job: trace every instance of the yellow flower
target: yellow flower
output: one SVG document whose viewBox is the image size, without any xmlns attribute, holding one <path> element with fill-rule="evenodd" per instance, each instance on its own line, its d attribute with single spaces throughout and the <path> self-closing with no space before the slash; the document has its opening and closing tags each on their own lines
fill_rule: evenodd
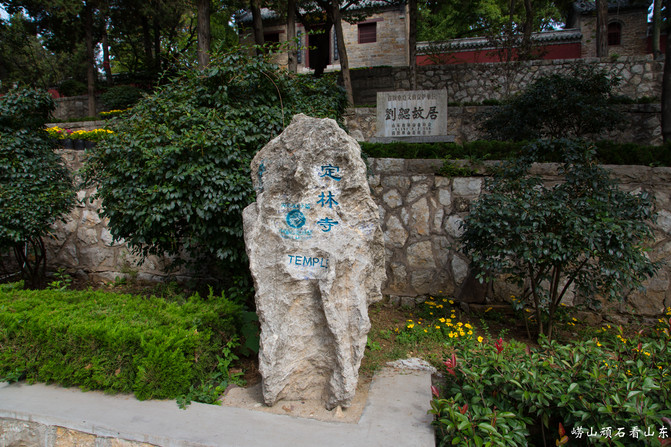
<svg viewBox="0 0 671 447">
<path fill-rule="evenodd" d="M 462 322 L 458 322 L 457 324 L 459 327 L 463 326 L 463 323 Z"/>
<path fill-rule="evenodd" d="M 445 322 L 447 323 L 451 323 L 452 320 L 450 319 L 446 319 Z"/>
<path fill-rule="evenodd" d="M 477 340 L 478 340 L 479 343 L 482 343 L 484 339 L 483 338 L 482 336 L 478 336 Z"/>
<path fill-rule="evenodd" d="M 602 346 L 600 342 L 597 341 L 597 346 L 600 347 Z"/>
<path fill-rule="evenodd" d="M 486 309 L 485 312 L 486 313 L 492 310 L 492 307 L 490 307 Z"/>
<path fill-rule="evenodd" d="M 652 355 L 648 352 L 644 352 L 645 355 L 649 356 Z"/>
<path fill-rule="evenodd" d="M 469 330 L 467 334 L 470 335 L 474 334 L 473 333 L 473 332 Z"/>
<path fill-rule="evenodd" d="M 435 307 L 440 309 L 444 307 L 441 303 L 440 305 L 438 305 Z"/>
<path fill-rule="evenodd" d="M 440 329 L 440 326 L 435 326 L 436 329 Z"/>
<path fill-rule="evenodd" d="M 449 304 L 452 304 L 450 305 L 454 304 L 454 301 L 453 300 L 449 300 Z"/>
<path fill-rule="evenodd" d="M 412 329 L 414 326 L 414 324 L 409 324 L 407 327 L 407 328 Z"/>
<path fill-rule="evenodd" d="M 424 329 L 424 332 L 427 333 L 428 332 L 427 329 Z"/>
<path fill-rule="evenodd" d="M 446 319 L 442 317 L 438 320 L 442 323 L 445 323 L 446 321 Z"/>
<path fill-rule="evenodd" d="M 472 329 L 472 326 L 468 323 L 467 322 L 464 326 L 469 329 Z"/>
</svg>

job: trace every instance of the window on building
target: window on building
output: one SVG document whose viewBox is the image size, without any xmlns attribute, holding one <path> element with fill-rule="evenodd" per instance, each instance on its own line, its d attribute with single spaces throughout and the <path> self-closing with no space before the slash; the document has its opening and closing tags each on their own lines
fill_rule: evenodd
<svg viewBox="0 0 671 447">
<path fill-rule="evenodd" d="M 376 22 L 372 22 L 370 23 L 362 23 L 358 24 L 358 43 L 362 44 L 365 43 L 372 43 L 376 42 Z"/>
<path fill-rule="evenodd" d="M 280 42 L 280 33 L 278 32 L 271 32 L 269 33 L 265 33 L 264 36 L 264 40 L 265 42 L 278 43 Z"/>
<path fill-rule="evenodd" d="M 608 24 L 608 45 L 610 46 L 617 45 L 621 45 L 622 24 L 615 22 Z"/>
</svg>

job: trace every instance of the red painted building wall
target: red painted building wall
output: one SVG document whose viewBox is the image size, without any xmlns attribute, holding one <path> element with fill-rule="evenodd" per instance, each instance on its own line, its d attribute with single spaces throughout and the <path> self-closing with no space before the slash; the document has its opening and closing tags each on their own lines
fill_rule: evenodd
<svg viewBox="0 0 671 447">
<path fill-rule="evenodd" d="M 463 51 L 430 55 L 417 55 L 417 65 L 431 65 L 454 64 L 479 63 L 498 62 L 505 61 L 506 57 L 500 54 L 497 50 L 487 49 L 477 50 Z M 547 45 L 538 48 L 538 57 L 541 59 L 573 59 L 581 57 L 581 44 L 577 41 L 576 43 Z M 514 58 L 517 54 L 513 54 Z"/>
</svg>

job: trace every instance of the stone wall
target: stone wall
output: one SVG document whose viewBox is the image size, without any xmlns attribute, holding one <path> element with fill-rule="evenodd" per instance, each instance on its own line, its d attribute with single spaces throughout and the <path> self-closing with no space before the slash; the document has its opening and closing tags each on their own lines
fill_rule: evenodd
<svg viewBox="0 0 671 447">
<path fill-rule="evenodd" d="M 662 145 L 661 124 L 661 104 L 635 104 L 616 106 L 624 116 L 623 123 L 615 130 L 604 133 L 597 138 L 624 143 L 634 143 L 646 145 Z M 455 142 L 460 143 L 486 139 L 486 135 L 479 127 L 483 119 L 483 115 L 492 108 L 488 106 L 454 106 L 448 107 L 447 128 L 447 134 L 455 136 Z M 359 107 L 350 109 L 345 116 L 345 124 L 351 135 L 359 141 L 369 141 L 376 136 L 377 127 L 376 108 Z"/>
<path fill-rule="evenodd" d="M 469 261 L 459 250 L 460 224 L 468 213 L 472 203 L 483 192 L 484 176 L 449 178 L 434 175 L 442 161 L 433 160 L 369 159 L 370 171 L 369 181 L 374 197 L 380 208 L 382 230 L 385 235 L 387 280 L 383 293 L 394 297 L 401 302 L 412 302 L 413 297 L 436 294 L 451 295 L 462 301 L 472 300 L 474 282 L 463 287 L 469 277 Z M 668 260 L 671 253 L 671 168 L 652 168 L 641 166 L 606 166 L 626 191 L 649 191 L 656 197 L 658 220 L 654 228 L 655 239 L 649 256 L 654 260 Z M 671 306 L 670 274 L 671 266 L 666 264 L 656 277 L 646 282 L 644 292 L 635 292 L 616 310 L 624 314 L 631 313 L 646 316 L 660 315 L 666 306 Z M 540 175 L 549 182 L 557 181 L 556 164 L 543 164 L 535 167 L 533 172 Z M 489 295 L 489 299 L 504 300 L 509 297 L 510 289 L 499 283 Z M 485 166 L 478 170 L 484 174 Z"/>
<path fill-rule="evenodd" d="M 375 24 L 376 30 L 376 42 L 370 43 L 358 43 L 358 24 L 350 24 L 343 21 L 343 33 L 348 55 L 348 61 L 351 68 L 378 66 L 407 66 L 409 53 L 406 35 L 408 36 L 406 14 L 399 14 L 398 9 L 374 14 L 361 23 Z"/>
<path fill-rule="evenodd" d="M 55 119 L 62 120 L 85 117 L 90 116 L 88 109 L 88 95 L 83 95 L 81 96 L 76 96 L 59 98 L 55 99 L 56 107 L 55 111 L 53 112 L 53 116 Z M 96 99 L 96 112 L 97 114 L 105 110 L 99 96 Z"/>
<path fill-rule="evenodd" d="M 644 54 L 647 52 L 647 42 L 646 37 L 648 29 L 648 23 L 646 14 L 639 11 L 621 11 L 615 14 L 611 12 L 608 18 L 608 23 L 619 23 L 621 26 L 621 40 L 620 45 L 608 45 L 608 51 L 609 55 L 630 56 Z M 578 25 L 583 37 L 583 43 L 581 47 L 581 51 L 582 57 L 596 57 L 596 13 L 581 16 Z"/>
<path fill-rule="evenodd" d="M 115 437 L 111 433 L 107 436 L 93 434 L 53 425 L 49 425 L 33 421 L 27 421 L 18 419 L 0 418 L 0 445 L 6 447 L 68 447 L 72 446 L 83 447 L 150 447 L 154 445 L 143 442 L 126 440 Z"/>
<path fill-rule="evenodd" d="M 141 280 L 154 281 L 162 281 L 168 277 L 163 268 L 168 265 L 170 259 L 151 256 L 141 265 L 137 266 L 138 257 L 133 255 L 122 241 L 115 241 L 107 228 L 106 221 L 99 215 L 100 201 L 92 199 L 96 189 L 87 189 L 77 192 L 78 203 L 72 212 L 62 221 L 57 222 L 45 241 L 48 253 L 49 270 L 55 271 L 61 267 L 77 277 L 90 281 L 98 282 L 114 281 L 117 277 L 121 278 L 134 277 Z M 60 151 L 68 166 L 75 171 L 82 167 L 83 151 L 69 149 Z"/>
<path fill-rule="evenodd" d="M 471 204 L 483 192 L 484 176 L 453 178 L 442 177 L 435 174 L 442 164 L 442 160 L 369 159 L 369 183 L 374 199 L 380 208 L 381 225 L 385 236 L 387 281 L 382 293 L 392 296 L 397 302 L 412 303 L 418 295 L 443 294 L 461 297 L 468 291 L 463 286 L 468 277 L 468 259 L 459 252 L 460 223 L 469 211 Z M 88 201 L 94 191 L 86 190 L 78 194 L 82 202 L 63 223 L 57 223 L 47 241 L 49 251 L 49 269 L 66 268 L 69 272 L 93 281 L 110 281 L 118 277 L 133 275 L 145 280 L 159 281 L 167 278 L 162 268 L 169 260 L 150 257 L 139 268 L 123 243 L 113 241 L 103 219 L 98 215 L 99 203 Z M 653 260 L 668 260 L 671 253 L 671 168 L 653 168 L 641 166 L 607 166 L 627 191 L 647 190 L 653 193 L 657 202 L 658 219 L 655 228 L 655 239 L 650 255 Z M 646 292 L 633 294 L 618 310 L 624 314 L 631 313 L 647 316 L 657 315 L 667 306 L 671 306 L 671 265 L 665 265 L 655 278 L 646 283 Z M 546 164 L 535 167 L 535 171 L 550 181 L 556 179 L 556 165 Z M 72 168 L 80 167 L 82 151 L 64 150 L 63 155 Z M 506 288 L 499 288 L 492 297 L 500 299 L 507 298 Z M 494 162 L 486 162 L 479 172 L 484 174 L 486 165 Z"/>
<path fill-rule="evenodd" d="M 478 103 L 490 99 L 503 99 L 522 90 L 541 75 L 560 73 L 571 73 L 576 65 L 591 66 L 605 71 L 611 75 L 622 79 L 616 93 L 633 98 L 650 97 L 661 97 L 661 84 L 663 68 L 663 62 L 653 60 L 651 56 L 621 57 L 616 60 L 599 58 L 556 60 L 542 60 L 526 62 L 439 65 L 417 66 L 417 90 L 447 89 L 449 103 Z M 355 70 L 351 72 L 356 105 L 375 105 L 377 91 L 410 90 L 409 72 L 407 67 L 381 67 L 362 70 Z"/>
</svg>

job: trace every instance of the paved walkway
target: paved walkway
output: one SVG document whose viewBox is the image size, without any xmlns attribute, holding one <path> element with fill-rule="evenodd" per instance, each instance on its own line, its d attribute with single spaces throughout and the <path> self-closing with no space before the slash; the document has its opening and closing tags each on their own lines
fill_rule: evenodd
<svg viewBox="0 0 671 447">
<path fill-rule="evenodd" d="M 365 410 L 357 424 L 332 423 L 256 411 L 194 403 L 185 410 L 180 410 L 174 401 L 138 401 L 130 396 L 112 396 L 97 392 L 83 392 L 75 388 L 67 389 L 55 386 L 0 383 L 0 419 L 4 423 L 37 424 L 48 427 L 57 427 L 93 435 L 100 439 L 118 439 L 169 447 L 233 447 L 264 446 L 291 447 L 314 446 L 326 447 L 357 446 L 405 446 L 434 447 L 433 430 L 430 425 L 431 416 L 427 414 L 431 400 L 429 372 L 384 369 L 373 378 Z M 0 446 L 12 445 L 31 446 L 17 438 L 16 428 L 2 430 L 0 424 Z M 40 447 L 60 444 L 40 441 Z M 97 441 L 93 445 L 114 445 Z M 81 445 L 75 442 L 68 445 Z"/>
</svg>

